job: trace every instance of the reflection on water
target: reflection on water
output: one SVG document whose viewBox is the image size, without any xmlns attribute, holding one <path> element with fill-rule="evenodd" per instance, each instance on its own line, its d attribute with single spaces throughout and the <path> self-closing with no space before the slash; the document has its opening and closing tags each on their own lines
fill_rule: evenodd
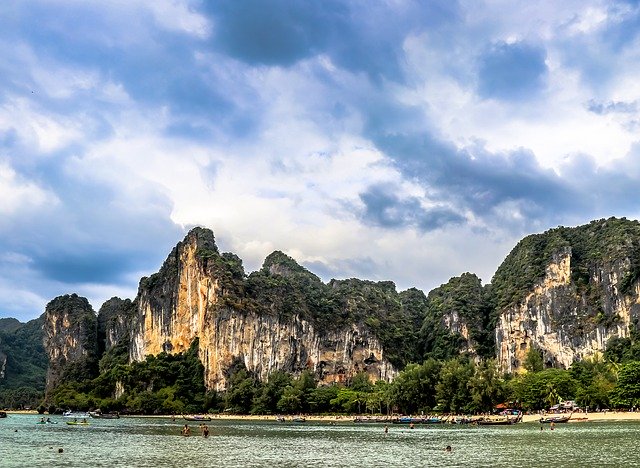
<svg viewBox="0 0 640 468">
<path fill-rule="evenodd" d="M 555 431 L 541 430 L 539 424 L 529 423 L 503 427 L 419 426 L 412 430 L 405 426 L 390 426 L 389 433 L 385 434 L 383 425 L 339 423 L 335 425 L 309 423 L 299 424 L 270 421 L 212 421 L 208 423 L 211 435 L 208 439 L 199 436 L 198 424 L 190 423 L 192 437 L 179 436 L 184 421 L 159 418 L 124 418 L 117 420 L 91 420 L 89 426 L 67 426 L 61 417 L 52 418 L 60 424 L 38 425 L 39 417 L 34 415 L 11 415 L 5 419 L 0 419 L 0 466 L 20 467 L 47 466 L 81 467 L 94 466 L 148 467 L 167 466 L 194 467 L 206 466 L 237 467 L 283 466 L 287 467 L 402 466 L 488 466 L 528 467 L 553 464 L 563 466 L 625 466 L 640 462 L 640 447 L 635 444 L 640 431 L 640 423 L 624 422 L 569 424 L 557 425 Z M 454 448 L 450 454 L 443 450 L 448 444 Z"/>
</svg>

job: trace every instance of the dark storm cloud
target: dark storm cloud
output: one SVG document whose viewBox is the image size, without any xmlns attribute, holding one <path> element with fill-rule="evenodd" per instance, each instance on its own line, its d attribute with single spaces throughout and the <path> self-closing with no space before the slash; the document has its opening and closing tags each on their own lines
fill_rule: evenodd
<svg viewBox="0 0 640 468">
<path fill-rule="evenodd" d="M 255 124 L 245 115 L 240 115 L 220 84 L 214 68 L 196 59 L 197 53 L 210 53 L 206 41 L 192 35 L 158 29 L 152 18 L 141 9 L 128 17 L 116 9 L 98 8 L 94 5 L 36 2 L 32 5 L 19 4 L 14 8 L 12 28 L 0 32 L 0 38 L 10 39 L 17 34 L 34 47 L 33 51 L 42 63 L 62 63 L 77 70 L 98 71 L 100 79 L 107 79 L 123 86 L 123 90 L 139 105 L 165 106 L 175 119 L 206 119 L 232 133 L 242 133 Z M 42 89 L 28 76 L 18 75 L 22 67 L 10 62 L 6 66 L 0 65 L 0 70 L 7 70 L 0 82 L 20 91 L 53 111 L 66 112 L 86 112 L 97 120 L 100 113 L 118 110 L 119 103 L 100 102 L 95 89 L 78 90 L 68 97 L 50 96 L 46 88 Z M 185 128 L 188 138 L 211 139 L 212 130 L 193 132 L 192 128 Z M 168 129 L 174 135 L 181 129 L 179 125 Z M 96 105 L 100 105 L 100 112 L 95 112 Z"/>
<path fill-rule="evenodd" d="M 547 72 L 547 67 L 545 63 L 546 51 L 541 47 L 521 42 L 509 44 L 502 42 L 494 45 L 480 57 L 478 73 L 478 93 L 485 98 L 492 98 L 512 100 L 533 98 L 545 85 L 545 79 Z"/>
<path fill-rule="evenodd" d="M 574 219 L 582 221 L 614 214 L 621 215 L 637 209 L 637 201 L 640 196 L 640 172 L 634 165 L 637 150 L 606 168 L 599 167 L 589 155 L 575 155 L 562 166 L 559 173 L 539 166 L 532 152 L 525 150 L 498 153 L 490 152 L 481 146 L 458 149 L 453 145 L 428 135 L 383 135 L 376 139 L 378 146 L 388 154 L 406 177 L 423 185 L 430 192 L 432 201 L 452 207 L 445 212 L 452 217 L 444 221 L 462 222 L 462 213 L 469 212 L 477 219 L 494 225 L 498 223 L 505 229 L 525 231 Z M 403 223 L 408 226 L 414 225 L 416 217 L 424 215 L 416 200 L 398 200 L 386 192 L 374 191 L 362 197 L 366 204 L 368 218 L 377 220 L 380 225 L 398 226 Z M 512 215 L 524 222 L 510 225 Z"/>
<path fill-rule="evenodd" d="M 395 228 L 415 227 L 422 231 L 428 231 L 452 224 L 460 224 L 465 220 L 462 216 L 444 207 L 424 208 L 417 197 L 409 197 L 401 198 L 394 192 L 398 191 L 398 187 L 378 184 L 369 188 L 366 192 L 360 194 L 361 201 L 366 206 L 362 217 L 365 222 L 382 227 Z"/>
<path fill-rule="evenodd" d="M 48 201 L 36 212 L 24 213 L 18 211 L 5 220 L 0 231 L 0 251 L 24 256 L 28 260 L 29 268 L 48 281 L 71 284 L 84 283 L 121 284 L 132 279 L 127 276 L 134 272 L 147 271 L 157 269 L 166 255 L 182 235 L 182 229 L 170 221 L 171 202 L 161 194 L 150 191 L 138 194 L 140 198 L 126 201 L 119 197 L 117 188 L 103 184 L 85 182 L 52 165 L 48 174 L 48 190 L 57 197 Z M 35 170 L 31 177 L 38 177 Z"/>
<path fill-rule="evenodd" d="M 214 45 L 233 57 L 253 65 L 290 66 L 302 59 L 325 53 L 338 65 L 347 70 L 366 73 L 376 79 L 381 76 L 395 79 L 399 78 L 402 59 L 402 42 L 407 35 L 427 29 L 441 28 L 458 18 L 458 4 L 454 1 L 435 0 L 410 2 L 395 6 L 377 2 L 361 1 L 311 0 L 250 0 L 246 1 L 223 0 L 203 3 L 203 9 L 214 18 L 216 32 Z"/>
</svg>

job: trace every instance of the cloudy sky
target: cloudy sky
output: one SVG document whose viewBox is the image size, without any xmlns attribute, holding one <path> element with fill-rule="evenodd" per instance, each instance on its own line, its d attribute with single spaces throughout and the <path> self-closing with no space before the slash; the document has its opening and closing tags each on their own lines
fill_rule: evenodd
<svg viewBox="0 0 640 468">
<path fill-rule="evenodd" d="M 560 225 L 571 226 L 608 216 L 640 217 L 640 7 L 636 1 L 565 0 L 561 1 L 257 0 L 175 1 L 6 0 L 0 4 L 0 316 L 28 319 L 38 316 L 52 297 L 73 292 L 88 297 L 96 310 L 109 296 L 134 297 L 140 277 L 156 272 L 172 247 L 196 224 L 213 229 L 220 249 L 240 255 L 248 272 L 257 269 L 272 250 L 283 250 L 325 280 L 350 277 L 395 281 L 399 289 L 417 287 L 426 291 L 468 270 L 489 282 L 498 265 L 522 236 Z"/>
</svg>

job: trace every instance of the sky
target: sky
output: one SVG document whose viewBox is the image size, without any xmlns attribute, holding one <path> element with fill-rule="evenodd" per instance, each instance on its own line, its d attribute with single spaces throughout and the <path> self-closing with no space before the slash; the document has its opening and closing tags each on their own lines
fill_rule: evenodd
<svg viewBox="0 0 640 468">
<path fill-rule="evenodd" d="M 110 297 L 134 298 L 140 278 L 156 272 L 173 247 L 194 225 L 213 229 L 219 249 L 239 255 L 247 272 L 256 271 L 271 251 L 282 250 L 324 280 L 350 278 L 394 281 L 400 291 L 414 286 L 426 292 L 468 270 L 488 283 L 502 260 L 522 237 L 560 225 L 573 226 L 612 216 L 639 219 L 640 210 L 640 6 L 637 1 L 391 0 L 218 0 L 214 1 L 134 0 L 4 0 L 0 7 L 0 316 L 26 320 L 39 316 L 52 298 L 73 292 L 88 298 L 96 311 Z"/>
</svg>

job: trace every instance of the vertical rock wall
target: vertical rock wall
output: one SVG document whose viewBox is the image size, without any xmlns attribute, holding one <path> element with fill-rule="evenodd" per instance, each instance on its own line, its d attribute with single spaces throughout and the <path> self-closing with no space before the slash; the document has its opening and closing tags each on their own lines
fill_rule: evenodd
<svg viewBox="0 0 640 468">
<path fill-rule="evenodd" d="M 557 253 L 547 267 L 545 276 L 521 302 L 502 311 L 499 316 L 496 329 L 497 359 L 501 369 L 508 372 L 515 372 L 521 370 L 528 348 L 533 347 L 542 351 L 545 365 L 568 368 L 574 361 L 599 355 L 605 350 L 607 341 L 611 338 L 628 336 L 629 323 L 640 315 L 640 283 L 636 283 L 629 295 L 622 295 L 618 289 L 618 284 L 629 266 L 627 260 L 609 264 L 596 264 L 590 269 L 590 292 L 580 291 L 571 280 L 572 249 L 568 248 Z"/>
<path fill-rule="evenodd" d="M 63 382 L 66 376 L 76 378 L 80 376 L 93 377 L 97 369 L 97 322 L 96 315 L 91 306 L 86 299 L 73 294 L 57 297 L 46 306 L 44 317 L 43 332 L 43 344 L 49 358 L 49 364 L 46 383 L 47 391 Z"/>
<path fill-rule="evenodd" d="M 226 386 L 226 370 L 237 360 L 243 361 L 248 370 L 255 372 L 263 381 L 275 369 L 296 373 L 310 368 L 321 381 L 328 383 L 344 381 L 358 372 L 365 371 L 374 379 L 390 380 L 395 374 L 395 370 L 385 359 L 381 344 L 364 329 L 355 325 L 336 332 L 322 332 L 298 315 L 283 319 L 277 314 L 263 314 L 250 310 L 239 310 L 226 304 L 223 282 L 216 275 L 211 263 L 218 253 L 212 234 L 209 230 L 195 229 L 172 252 L 159 273 L 142 281 L 139 289 L 137 314 L 133 321 L 130 354 L 131 360 L 142 360 L 148 355 L 154 355 L 163 351 L 173 353 L 186 351 L 195 338 L 199 337 L 199 356 L 205 367 L 205 382 L 208 388 L 223 390 Z"/>
<path fill-rule="evenodd" d="M 117 297 L 113 297 L 104 303 L 100 309 L 97 317 L 98 325 L 98 346 L 100 354 L 109 350 L 120 343 L 128 343 L 130 339 L 130 327 L 136 308 L 134 303 L 128 299 L 123 300 Z"/>
</svg>

